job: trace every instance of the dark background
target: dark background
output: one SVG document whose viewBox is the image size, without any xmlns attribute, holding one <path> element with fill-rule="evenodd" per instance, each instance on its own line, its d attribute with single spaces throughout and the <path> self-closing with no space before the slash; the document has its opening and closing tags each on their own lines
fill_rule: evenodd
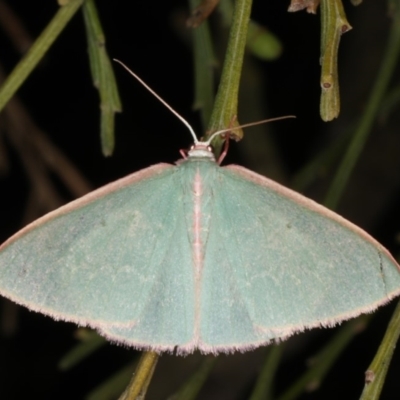
<svg viewBox="0 0 400 400">
<path fill-rule="evenodd" d="M 288 185 L 296 173 L 344 132 L 351 134 L 363 111 L 385 47 L 390 24 L 385 1 L 367 0 L 357 9 L 345 0 L 346 13 L 353 30 L 342 37 L 339 56 L 342 109 L 340 117 L 332 123 L 323 123 L 319 117 L 319 17 L 301 12 L 287 13 L 289 2 L 254 0 L 252 18 L 275 33 L 283 43 L 284 51 L 278 60 L 267 63 L 248 55 L 244 73 L 257 76 L 257 96 L 263 96 L 258 119 L 293 114 L 298 119 L 275 123 L 261 128 L 269 147 L 254 158 L 251 131 L 240 144 L 232 144 L 226 163 L 239 163 Z M 94 188 L 158 162 L 175 162 L 180 156 L 178 151 L 191 145 L 191 139 L 185 127 L 122 69 L 117 64 L 114 68 L 124 110 L 116 118 L 116 150 L 112 157 L 104 158 L 100 152 L 98 92 L 92 87 L 82 14 L 78 12 L 35 71 L 23 85 L 17 94 L 36 124 L 82 173 Z M 108 377 L 136 357 L 136 351 L 108 344 L 69 371 L 63 372 L 56 369 L 59 359 L 77 343 L 74 334 L 76 327 L 12 306 L 4 300 L 2 311 L 2 330 L 0 334 L 0 399 L 80 399 Z M 183 25 L 189 6 L 183 1 L 125 1 L 97 2 L 106 37 L 109 56 L 125 62 L 192 124 L 201 137 L 203 130 L 198 113 L 193 111 L 193 70 L 190 33 Z M 399 197 L 400 136 L 398 110 L 394 111 L 388 118 L 377 122 L 338 209 L 341 214 L 365 229 L 385 245 L 394 255 L 398 255 Z M 329 373 L 319 390 L 302 395 L 301 399 L 356 399 L 362 391 L 364 374 L 380 342 L 393 309 L 393 304 L 378 311 L 369 328 L 355 338 Z M 20 154 L 8 137 L 6 116 L 0 115 L 1 164 L 0 191 L 0 242 L 4 240 L 21 227 L 25 220 L 30 184 Z M 222 356 L 200 395 L 202 399 L 246 399 L 250 395 L 267 350 L 262 348 L 249 353 Z M 307 362 L 334 334 L 335 330 L 317 330 L 289 339 L 275 382 L 278 394 L 306 369 Z M 162 356 L 149 391 L 149 399 L 167 398 L 202 361 L 203 356 L 196 354 L 188 357 Z M 55 0 L 37 2 L 14 0 L 8 3 L 34 40 L 58 10 Z M 0 64 L 8 74 L 21 57 L 8 36 L 0 27 Z M 400 356 L 395 354 L 382 397 L 386 399 L 399 399 Z M 334 170 L 327 168 L 302 192 L 322 202 Z M 54 184 L 65 202 L 74 198 L 54 175 Z M 239 115 L 240 123 L 254 121 L 254 114 L 243 104 Z M 243 96 L 251 96 L 251 84 L 241 88 Z M 212 23 L 217 36 L 218 15 L 214 15 Z M 392 88 L 400 83 L 394 78 Z"/>
</svg>

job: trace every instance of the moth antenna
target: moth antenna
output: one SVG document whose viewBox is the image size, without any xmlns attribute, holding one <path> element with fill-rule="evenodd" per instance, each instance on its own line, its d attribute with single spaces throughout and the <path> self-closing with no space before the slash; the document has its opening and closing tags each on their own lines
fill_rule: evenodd
<svg viewBox="0 0 400 400">
<path fill-rule="evenodd" d="M 189 130 L 194 140 L 194 144 L 200 143 L 199 142 L 193 129 L 187 121 L 176 111 L 164 100 L 152 89 L 137 75 L 124 64 L 124 63 L 117 59 L 113 59 L 114 61 L 118 63 L 124 68 L 152 94 L 166 107 L 178 118 L 183 122 L 183 123 Z"/>
<path fill-rule="evenodd" d="M 270 122 L 287 119 L 291 118 L 295 118 L 297 117 L 293 115 L 289 115 L 287 116 L 279 117 L 267 119 L 255 122 L 245 124 L 236 126 L 234 127 L 228 128 L 214 132 L 206 142 L 203 142 L 207 145 L 210 145 L 213 139 L 217 136 L 226 132 L 229 132 L 235 129 L 242 128 L 244 128 L 258 125 Z"/>
</svg>

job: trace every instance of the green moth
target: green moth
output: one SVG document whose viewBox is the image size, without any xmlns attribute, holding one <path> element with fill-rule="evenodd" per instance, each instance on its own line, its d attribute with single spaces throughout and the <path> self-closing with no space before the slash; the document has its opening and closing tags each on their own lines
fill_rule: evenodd
<svg viewBox="0 0 400 400">
<path fill-rule="evenodd" d="M 341 321 L 375 309 L 400 293 L 400 275 L 397 264 L 387 251 L 364 231 L 327 209 L 277 183 L 239 166 L 220 167 L 214 160 L 211 152 L 199 142 L 189 153 L 188 158 L 177 165 L 159 164 L 133 174 L 99 189 L 33 222 L 0 247 L 0 293 L 20 304 L 53 317 L 94 328 L 109 339 L 139 348 L 186 353 L 197 349 L 206 353 L 228 352 L 250 349 L 313 327 L 333 325 Z"/>
<path fill-rule="evenodd" d="M 186 158 L 175 165 L 158 164 L 135 173 L 103 187 L 48 214 L 24 228 L 0 247 L 0 294 L 35 311 L 63 320 L 94 328 L 110 340 L 138 348 L 159 351 L 175 351 L 182 354 L 199 350 L 204 353 L 246 351 L 315 327 L 328 327 L 374 309 L 400 294 L 400 268 L 389 252 L 364 231 L 333 212 L 307 198 L 260 175 L 236 165 L 221 167 L 215 160 L 208 142 L 199 141 L 194 137 L 195 143 Z"/>
</svg>

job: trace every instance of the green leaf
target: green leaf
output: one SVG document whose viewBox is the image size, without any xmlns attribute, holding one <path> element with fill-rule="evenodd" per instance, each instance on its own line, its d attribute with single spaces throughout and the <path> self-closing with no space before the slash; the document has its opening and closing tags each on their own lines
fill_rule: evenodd
<svg viewBox="0 0 400 400">
<path fill-rule="evenodd" d="M 105 37 L 103 32 L 94 0 L 88 0 L 84 3 L 83 12 L 88 43 L 89 58 L 94 86 L 98 88 L 100 96 L 100 101 L 101 119 L 100 126 L 102 151 L 105 157 L 112 155 L 115 146 L 114 131 L 114 119 L 116 112 L 121 112 L 122 107 L 115 78 L 110 59 L 107 54 Z"/>
</svg>

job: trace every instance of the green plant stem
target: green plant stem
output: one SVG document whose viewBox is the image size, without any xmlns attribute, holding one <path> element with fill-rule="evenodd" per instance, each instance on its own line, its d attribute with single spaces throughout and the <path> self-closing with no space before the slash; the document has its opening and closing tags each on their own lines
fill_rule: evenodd
<svg viewBox="0 0 400 400">
<path fill-rule="evenodd" d="M 136 370 L 128 386 L 124 392 L 118 400 L 135 400 L 144 399 L 146 393 L 157 363 L 159 356 L 158 354 L 154 352 L 148 351 L 143 353 L 140 359 Z"/>
<path fill-rule="evenodd" d="M 193 107 L 195 110 L 199 109 L 201 113 L 201 118 L 204 130 L 210 120 L 214 99 L 214 68 L 216 64 L 208 21 L 206 20 L 199 26 L 193 29 L 194 70 L 195 88 L 195 99 Z M 192 11 L 199 5 L 200 1 L 198 0 L 189 0 Z"/>
<path fill-rule="evenodd" d="M 339 134 L 330 145 L 320 152 L 298 172 L 294 176 L 291 181 L 290 188 L 296 191 L 301 192 L 311 185 L 319 176 L 324 174 L 324 171 L 333 170 L 337 164 L 341 157 L 341 156 L 346 149 L 350 141 L 349 133 L 354 131 L 354 124 L 351 124 L 346 131 Z"/>
<path fill-rule="evenodd" d="M 107 343 L 106 339 L 100 336 L 96 333 L 92 331 L 84 332 L 84 337 L 81 341 L 65 354 L 59 362 L 58 367 L 62 370 L 68 370 L 80 363 L 86 358 L 96 351 Z"/>
<path fill-rule="evenodd" d="M 321 0 L 321 81 L 320 79 L 321 89 L 320 114 L 323 121 L 329 121 L 337 117 L 340 111 L 340 99 L 337 60 L 338 56 L 338 52 L 341 35 L 351 29 L 346 17 L 341 0 Z"/>
<path fill-rule="evenodd" d="M 378 400 L 380 396 L 386 377 L 387 372 L 400 334 L 400 303 L 399 301 L 389 324 L 387 330 L 376 354 L 366 373 L 366 377 L 364 389 L 360 398 L 360 400 Z"/>
<path fill-rule="evenodd" d="M 215 365 L 219 358 L 217 357 L 207 356 L 203 361 L 199 367 L 182 386 L 178 391 L 178 392 L 169 397 L 168 400 L 195 400 L 198 396 L 199 393 L 210 374 L 213 370 Z"/>
<path fill-rule="evenodd" d="M 49 48 L 54 42 L 58 36 L 81 6 L 84 0 L 71 0 L 65 5 L 61 6 L 53 18 L 31 47 L 28 52 L 17 65 L 8 77 L 0 89 L 0 112 L 3 108 L 36 66 L 43 57 Z"/>
<path fill-rule="evenodd" d="M 400 50 L 400 7 L 397 7 L 394 14 L 387 46 L 381 66 L 373 87 L 365 110 L 351 142 L 336 173 L 325 200 L 324 204 L 331 209 L 335 209 L 364 146 L 378 112 L 380 106 L 397 63 Z"/>
<path fill-rule="evenodd" d="M 252 0 L 236 0 L 234 8 L 231 28 L 229 36 L 227 50 L 222 72 L 221 78 L 210 121 L 205 139 L 209 137 L 212 132 L 231 126 L 237 125 L 236 119 L 237 115 L 239 86 L 247 37 L 247 30 L 249 22 Z M 213 142 L 214 150 L 217 155 L 220 152 L 223 141 L 218 135 Z M 236 136 L 241 139 L 242 133 L 234 131 Z"/>
<path fill-rule="evenodd" d="M 101 382 L 98 386 L 94 388 L 86 395 L 84 400 L 111 400 L 117 399 L 121 392 L 126 386 L 132 377 L 133 372 L 137 365 L 137 359 L 119 369 L 113 374 Z"/>
<path fill-rule="evenodd" d="M 370 320 L 370 315 L 364 315 L 354 320 L 350 321 L 340 328 L 333 338 L 313 359 L 310 368 L 293 384 L 282 395 L 278 397 L 278 400 L 295 400 L 303 392 L 307 389 L 314 389 L 318 387 L 336 360 L 344 349 L 357 333 L 364 329 L 365 325 Z"/>
<path fill-rule="evenodd" d="M 394 87 L 389 89 L 390 91 L 387 92 L 380 107 L 379 116 L 379 120 L 384 122 L 387 118 L 388 119 L 393 112 L 396 112 L 400 102 L 400 86 L 398 85 Z"/>
<path fill-rule="evenodd" d="M 99 90 L 100 100 L 101 119 L 100 124 L 100 133 L 103 156 L 110 156 L 113 152 L 115 143 L 114 134 L 114 127 L 115 113 L 121 111 L 122 107 L 112 66 L 106 50 L 106 41 L 96 7 L 94 0 L 86 0 L 82 8 L 85 24 L 87 36 L 89 53 L 89 58 L 94 86 Z"/>
<path fill-rule="evenodd" d="M 269 400 L 273 399 L 273 385 L 275 374 L 281 359 L 282 354 L 283 344 L 278 345 L 272 345 L 268 347 L 266 359 L 263 368 L 258 376 L 257 381 L 254 388 L 249 400 Z"/>
</svg>

